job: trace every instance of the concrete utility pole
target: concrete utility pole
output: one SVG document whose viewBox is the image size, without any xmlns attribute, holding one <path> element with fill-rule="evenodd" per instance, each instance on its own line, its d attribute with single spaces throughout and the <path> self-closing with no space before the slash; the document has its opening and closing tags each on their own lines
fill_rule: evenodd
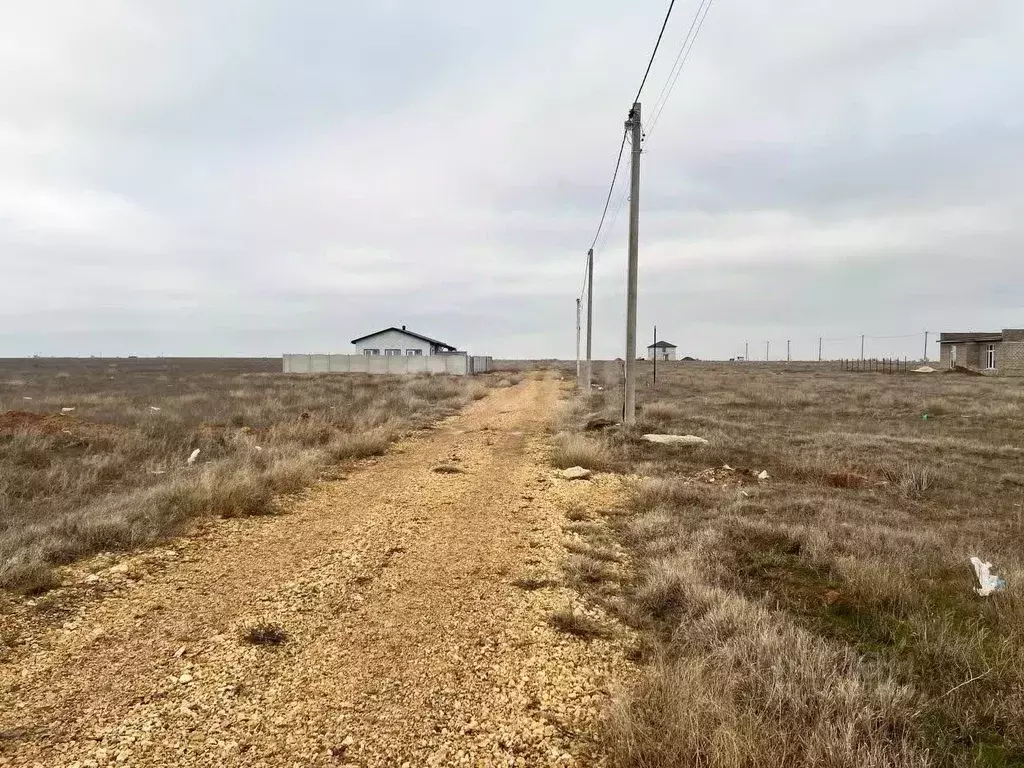
<svg viewBox="0 0 1024 768">
<path fill-rule="evenodd" d="M 928 340 L 929 332 L 925 330 L 924 335 L 924 352 L 923 361 L 926 362 L 928 361 Z"/>
<path fill-rule="evenodd" d="M 791 341 L 787 339 L 787 363 L 791 361 Z"/>
<path fill-rule="evenodd" d="M 823 337 L 819 337 L 819 350 L 818 361 L 821 362 L 823 358 L 822 355 L 822 351 Z"/>
<path fill-rule="evenodd" d="M 654 329 L 653 365 L 653 382 L 656 386 L 657 378 L 657 362 L 659 351 L 657 345 L 658 340 L 657 333 L 657 327 L 655 324 Z"/>
<path fill-rule="evenodd" d="M 745 342 L 745 352 L 744 359 L 745 361 L 749 361 L 749 342 Z"/>
<path fill-rule="evenodd" d="M 580 346 L 581 336 L 581 301 L 578 297 L 576 300 L 576 366 L 577 386 L 580 387 L 581 373 Z"/>
<path fill-rule="evenodd" d="M 865 337 L 862 333 L 861 338 L 861 347 L 860 358 L 863 362 L 864 358 L 864 345 Z"/>
<path fill-rule="evenodd" d="M 592 331 L 593 313 L 593 281 L 594 259 L 593 249 L 589 249 L 588 253 L 587 276 L 587 317 L 586 326 L 587 330 L 586 341 L 585 384 L 585 388 L 588 393 L 591 389 L 593 380 L 592 373 L 592 341 L 593 335 Z"/>
<path fill-rule="evenodd" d="M 642 137 L 641 118 L 641 103 L 635 102 L 624 126 L 630 131 L 631 145 L 631 166 L 627 289 L 626 345 L 625 362 L 624 422 L 628 425 L 636 424 L 635 379 L 637 307 L 640 173 L 640 161 Z"/>
<path fill-rule="evenodd" d="M 766 355 L 765 359 L 767 363 L 769 360 L 770 341 L 766 341 Z"/>
</svg>

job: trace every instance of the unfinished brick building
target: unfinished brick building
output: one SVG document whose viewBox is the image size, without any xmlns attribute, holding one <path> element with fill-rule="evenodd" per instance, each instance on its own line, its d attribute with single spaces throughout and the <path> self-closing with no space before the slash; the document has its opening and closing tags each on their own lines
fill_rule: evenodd
<svg viewBox="0 0 1024 768">
<path fill-rule="evenodd" d="M 995 375 L 1005 375 L 1024 376 L 1024 329 L 1004 329 L 1000 332 L 961 332 L 940 334 L 940 363 L 945 368 L 963 367 Z"/>
</svg>

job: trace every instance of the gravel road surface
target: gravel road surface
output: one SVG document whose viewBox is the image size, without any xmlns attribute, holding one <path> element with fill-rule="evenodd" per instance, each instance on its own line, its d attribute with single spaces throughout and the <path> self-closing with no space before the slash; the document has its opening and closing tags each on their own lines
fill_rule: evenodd
<svg viewBox="0 0 1024 768">
<path fill-rule="evenodd" d="M 563 586 L 524 591 L 511 583 L 526 573 L 559 577 L 566 506 L 575 501 L 594 509 L 617 503 L 621 480 L 605 474 L 576 483 L 560 479 L 547 463 L 549 433 L 564 385 L 552 378 L 532 378 L 517 386 L 494 391 L 459 415 L 397 443 L 386 456 L 359 464 L 342 479 L 323 482 L 288 503 L 280 516 L 206 523 L 195 533 L 157 549 L 124 557 L 102 556 L 66 572 L 67 587 L 33 605 L 22 602 L 0 613 L 16 643 L 0 665 L 0 766 L 492 766 L 601 765 L 597 735 L 612 683 L 625 673 L 624 649 L 628 640 L 612 622 L 584 607 L 609 627 L 610 637 L 587 643 L 549 628 L 546 615 L 578 599 Z M 252 645 L 240 635 L 260 622 L 283 629 L 288 638 L 278 645 Z M 442 464 L 459 472 L 434 472 Z"/>
</svg>

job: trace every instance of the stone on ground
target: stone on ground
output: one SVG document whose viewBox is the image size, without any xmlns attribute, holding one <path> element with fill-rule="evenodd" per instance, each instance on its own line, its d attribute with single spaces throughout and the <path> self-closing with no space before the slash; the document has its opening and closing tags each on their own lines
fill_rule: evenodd
<svg viewBox="0 0 1024 768">
<path fill-rule="evenodd" d="M 677 445 L 688 446 L 708 444 L 709 440 L 693 435 L 676 435 L 654 434 L 645 434 L 642 439 L 653 443 L 665 445 Z"/>
<path fill-rule="evenodd" d="M 567 468 L 561 472 L 561 476 L 565 479 L 572 480 L 588 479 L 593 474 L 590 470 L 577 466 L 575 467 Z"/>
</svg>

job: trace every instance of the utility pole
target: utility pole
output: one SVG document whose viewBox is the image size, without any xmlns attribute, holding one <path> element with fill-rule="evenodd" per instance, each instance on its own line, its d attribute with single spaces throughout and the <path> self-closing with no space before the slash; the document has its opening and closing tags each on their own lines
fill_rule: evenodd
<svg viewBox="0 0 1024 768">
<path fill-rule="evenodd" d="M 578 297 L 576 300 L 576 364 L 577 386 L 580 387 L 581 373 L 580 346 L 581 336 L 581 301 Z"/>
<path fill-rule="evenodd" d="M 791 341 L 787 339 L 787 362 L 788 364 L 791 360 Z"/>
<path fill-rule="evenodd" d="M 863 362 L 864 358 L 864 345 L 865 337 L 862 333 L 861 338 L 861 347 L 860 358 Z"/>
<path fill-rule="evenodd" d="M 819 350 L 818 361 L 822 363 L 823 356 L 822 358 L 822 353 L 823 337 L 819 337 Z"/>
<path fill-rule="evenodd" d="M 923 361 L 926 362 L 928 361 L 928 340 L 929 332 L 925 330 L 924 335 L 924 352 Z"/>
<path fill-rule="evenodd" d="M 655 324 L 654 329 L 653 366 L 653 384 L 656 385 L 657 379 L 657 363 L 659 351 L 657 345 L 658 338 L 657 335 L 657 327 Z"/>
<path fill-rule="evenodd" d="M 627 289 L 626 336 L 624 412 L 624 421 L 628 426 L 636 423 L 635 384 L 637 302 L 638 278 L 639 206 L 640 182 L 640 161 L 642 137 L 641 120 L 641 103 L 635 102 L 624 126 L 630 131 L 631 145 L 631 166 Z"/>
<path fill-rule="evenodd" d="M 592 331 L 593 313 L 593 271 L 594 267 L 593 258 L 593 249 L 589 249 L 588 254 L 587 277 L 587 321 L 585 377 L 585 390 L 589 393 L 592 387 L 592 341 L 593 335 Z"/>
<path fill-rule="evenodd" d="M 745 342 L 745 351 L 744 360 L 748 362 L 749 362 L 749 342 Z"/>
<path fill-rule="evenodd" d="M 765 361 L 768 362 L 769 360 L 770 341 L 766 341 L 766 354 Z"/>
</svg>

